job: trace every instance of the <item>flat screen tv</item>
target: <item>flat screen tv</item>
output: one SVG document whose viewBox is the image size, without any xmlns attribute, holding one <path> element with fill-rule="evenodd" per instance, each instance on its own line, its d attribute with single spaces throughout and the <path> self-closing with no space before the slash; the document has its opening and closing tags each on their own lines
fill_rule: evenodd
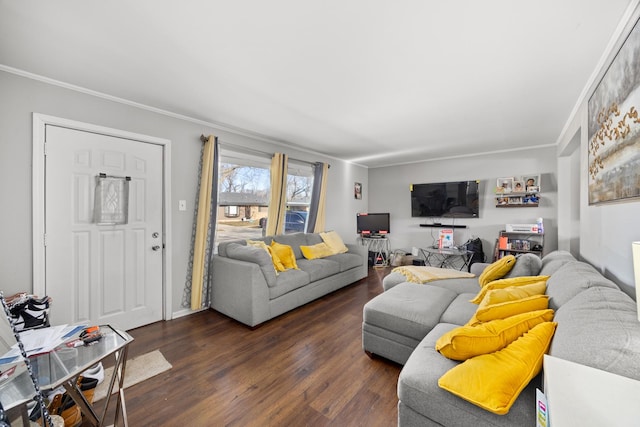
<svg viewBox="0 0 640 427">
<path fill-rule="evenodd" d="M 479 218 L 479 181 L 464 181 L 435 183 L 415 184 L 411 184 L 411 213 L 412 217 L 440 217 L 463 218 Z"/>
<path fill-rule="evenodd" d="M 369 235 L 374 236 L 387 235 L 390 231 L 390 213 L 357 213 L 357 233 L 367 237 Z"/>
</svg>

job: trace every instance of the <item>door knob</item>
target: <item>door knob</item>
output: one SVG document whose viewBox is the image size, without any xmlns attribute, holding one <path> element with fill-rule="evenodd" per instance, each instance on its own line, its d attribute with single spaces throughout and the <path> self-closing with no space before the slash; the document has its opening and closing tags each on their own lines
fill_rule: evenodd
<svg viewBox="0 0 640 427">
<path fill-rule="evenodd" d="M 154 245 L 153 247 L 152 245 L 152 250 L 155 251 L 161 250 L 159 249 L 162 248 L 158 245 Z"/>
</svg>

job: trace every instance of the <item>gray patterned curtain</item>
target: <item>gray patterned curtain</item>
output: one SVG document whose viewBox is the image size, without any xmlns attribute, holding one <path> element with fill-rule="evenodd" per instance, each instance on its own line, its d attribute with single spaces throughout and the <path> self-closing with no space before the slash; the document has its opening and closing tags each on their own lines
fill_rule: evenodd
<svg viewBox="0 0 640 427">
<path fill-rule="evenodd" d="M 210 135 L 205 141 L 202 148 L 198 174 L 197 199 L 195 204 L 194 221 L 192 232 L 190 258 L 183 295 L 182 306 L 195 310 L 209 307 L 211 303 L 210 299 L 211 279 L 210 265 L 214 250 L 216 217 L 217 211 L 218 169 L 218 159 L 219 147 L 217 137 Z"/>
</svg>

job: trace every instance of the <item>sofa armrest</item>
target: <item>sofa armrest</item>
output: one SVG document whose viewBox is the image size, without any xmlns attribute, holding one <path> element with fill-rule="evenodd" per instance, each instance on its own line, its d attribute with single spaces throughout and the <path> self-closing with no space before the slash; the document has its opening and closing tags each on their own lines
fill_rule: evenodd
<svg viewBox="0 0 640 427">
<path fill-rule="evenodd" d="M 249 326 L 254 326 L 270 318 L 269 307 L 269 289 L 262 270 L 258 264 L 250 262 L 214 255 L 212 263 L 212 308 Z"/>
</svg>

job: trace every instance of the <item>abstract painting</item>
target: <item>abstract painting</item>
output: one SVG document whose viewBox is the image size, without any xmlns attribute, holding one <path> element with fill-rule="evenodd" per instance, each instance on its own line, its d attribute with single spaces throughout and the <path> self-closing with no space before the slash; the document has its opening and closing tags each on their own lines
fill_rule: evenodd
<svg viewBox="0 0 640 427">
<path fill-rule="evenodd" d="M 640 117 L 638 111 L 640 107 L 640 26 L 636 23 L 595 90 L 588 103 L 588 188 L 590 205 L 636 198 L 640 197 Z"/>
</svg>

